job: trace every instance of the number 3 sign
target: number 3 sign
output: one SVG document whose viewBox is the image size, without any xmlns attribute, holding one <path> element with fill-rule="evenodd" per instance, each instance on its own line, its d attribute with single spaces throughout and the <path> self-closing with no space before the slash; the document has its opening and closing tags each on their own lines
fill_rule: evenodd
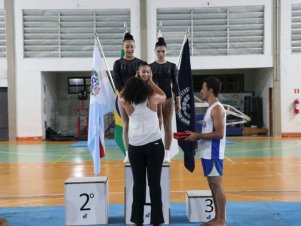
<svg viewBox="0 0 301 226">
<path fill-rule="evenodd" d="M 65 225 L 81 225 L 104 224 L 108 224 L 108 198 L 107 177 L 83 177 L 81 178 L 70 178 L 65 181 Z"/>
<path fill-rule="evenodd" d="M 186 214 L 188 218 L 189 222 L 207 222 L 214 218 L 215 216 L 215 210 L 212 196 L 210 191 L 208 190 L 188 190 L 186 194 Z"/>
</svg>

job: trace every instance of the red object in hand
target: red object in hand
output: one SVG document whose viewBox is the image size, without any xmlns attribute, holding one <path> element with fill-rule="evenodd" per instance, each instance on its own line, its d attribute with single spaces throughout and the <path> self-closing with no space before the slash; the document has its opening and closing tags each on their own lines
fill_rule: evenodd
<svg viewBox="0 0 301 226">
<path fill-rule="evenodd" d="M 300 112 L 300 103 L 299 99 L 295 99 L 294 104 L 294 112 L 295 114 L 299 114 Z"/>
<path fill-rule="evenodd" d="M 185 132 L 177 132 L 173 134 L 173 136 L 175 139 L 182 140 L 186 139 L 190 134 L 191 133 Z"/>
</svg>

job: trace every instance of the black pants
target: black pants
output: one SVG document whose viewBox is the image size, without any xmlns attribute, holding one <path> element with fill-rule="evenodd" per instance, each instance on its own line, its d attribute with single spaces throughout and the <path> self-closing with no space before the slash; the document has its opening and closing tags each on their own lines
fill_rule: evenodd
<svg viewBox="0 0 301 226">
<path fill-rule="evenodd" d="M 137 224 L 143 224 L 144 207 L 146 196 L 146 171 L 147 173 L 148 183 L 150 192 L 151 208 L 151 224 L 155 225 L 159 224 L 164 223 L 163 213 L 162 208 L 162 200 L 160 180 L 161 180 L 161 173 L 162 165 L 164 157 L 164 147 L 161 139 L 141 146 L 135 146 L 129 145 L 128 151 L 129 159 L 131 165 L 133 176 L 133 197 L 132 210 L 131 221 Z"/>
</svg>

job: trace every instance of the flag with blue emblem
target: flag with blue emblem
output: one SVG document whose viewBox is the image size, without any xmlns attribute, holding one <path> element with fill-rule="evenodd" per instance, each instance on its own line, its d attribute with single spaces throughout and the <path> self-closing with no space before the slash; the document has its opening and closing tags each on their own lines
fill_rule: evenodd
<svg viewBox="0 0 301 226">
<path fill-rule="evenodd" d="M 89 112 L 88 144 L 87 145 L 93 159 L 94 163 L 94 172 L 95 176 L 100 174 L 100 158 L 105 157 L 105 148 L 104 137 L 105 133 L 104 124 L 104 115 L 110 112 L 113 112 L 114 106 L 114 101 L 115 95 L 106 70 L 106 65 L 104 60 L 101 54 L 101 46 L 99 42 L 95 39 L 93 55 L 92 71 L 91 76 L 91 88 Z"/>
<path fill-rule="evenodd" d="M 181 111 L 177 115 L 177 131 L 195 131 L 195 112 L 194 93 L 192 76 L 190 60 L 189 41 L 186 34 L 183 42 L 183 46 L 179 60 L 180 60 L 179 66 L 180 64 L 178 79 L 181 101 Z M 184 164 L 187 169 L 193 173 L 195 166 L 194 156 L 196 147 L 197 147 L 196 142 L 185 141 L 183 140 L 179 140 L 178 143 L 181 148 L 184 152 Z"/>
</svg>

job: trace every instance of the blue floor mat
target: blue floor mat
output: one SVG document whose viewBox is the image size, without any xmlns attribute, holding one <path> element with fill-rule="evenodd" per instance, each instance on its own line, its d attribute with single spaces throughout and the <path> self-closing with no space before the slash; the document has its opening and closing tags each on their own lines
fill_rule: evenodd
<svg viewBox="0 0 301 226">
<path fill-rule="evenodd" d="M 112 147 L 117 146 L 117 144 L 115 140 L 113 139 L 106 139 L 105 142 L 105 146 L 108 147 Z M 79 141 L 71 145 L 71 147 L 87 147 L 87 141 Z"/>
<path fill-rule="evenodd" d="M 227 204 L 227 225 L 230 226 L 301 226 L 301 202 L 231 202 Z M 54 206 L 52 207 L 27 207 L 5 208 L 0 208 L 0 218 L 3 217 L 7 219 L 9 223 L 9 226 L 64 226 L 64 206 Z M 189 223 L 186 216 L 185 203 L 171 203 L 171 225 L 186 226 L 193 226 L 200 225 L 200 223 Z M 124 225 L 124 204 L 113 204 L 109 206 L 109 225 L 115 226 Z"/>
<path fill-rule="evenodd" d="M 234 142 L 230 140 L 226 140 L 226 144 L 229 145 L 230 144 L 234 144 Z"/>
<path fill-rule="evenodd" d="M 115 140 L 113 139 L 109 139 L 107 140 L 106 138 L 105 143 L 106 147 L 112 147 L 117 146 L 117 144 Z M 87 147 L 87 141 L 79 141 L 71 145 L 71 147 Z M 234 142 L 230 140 L 226 140 L 226 144 L 228 145 L 230 144 L 234 144 Z"/>
</svg>

